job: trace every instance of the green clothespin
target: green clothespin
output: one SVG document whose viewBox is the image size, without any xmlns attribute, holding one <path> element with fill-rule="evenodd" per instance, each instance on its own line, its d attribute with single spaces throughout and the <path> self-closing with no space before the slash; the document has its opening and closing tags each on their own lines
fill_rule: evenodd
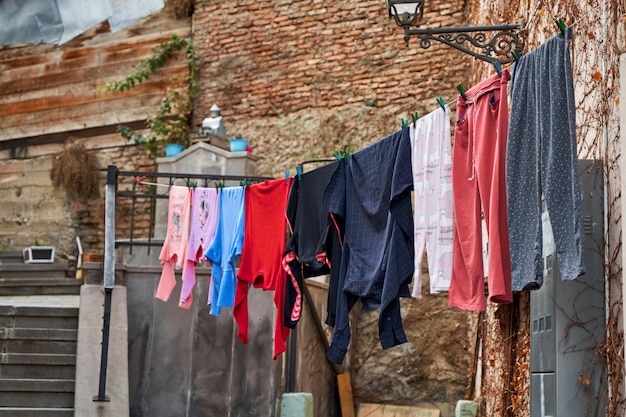
<svg viewBox="0 0 626 417">
<path fill-rule="evenodd" d="M 301 180 L 302 178 L 302 168 L 299 164 L 298 166 L 297 164 L 296 169 L 298 180 Z"/>
<path fill-rule="evenodd" d="M 416 113 L 410 113 L 411 119 L 413 124 L 415 124 L 418 119 L 418 112 L 414 112 Z"/>
<path fill-rule="evenodd" d="M 224 182 L 225 181 L 216 181 L 215 186 L 218 189 L 223 189 L 225 185 Z"/>
<path fill-rule="evenodd" d="M 461 97 L 465 100 L 466 100 L 466 91 L 464 87 L 460 84 L 459 83 L 456 87 L 460 93 Z"/>
<path fill-rule="evenodd" d="M 344 148 L 343 153 L 345 159 L 348 159 L 348 157 L 350 153 L 350 152 L 349 148 Z"/>
<path fill-rule="evenodd" d="M 502 68 L 500 62 L 496 60 L 495 59 L 492 63 L 496 70 L 499 76 L 500 75 L 501 77 L 502 73 Z"/>
<path fill-rule="evenodd" d="M 337 160 L 341 160 L 342 159 L 342 155 L 341 151 L 338 151 L 333 154 L 333 155 Z"/>
<path fill-rule="evenodd" d="M 408 127 L 408 123 L 409 123 L 407 119 L 402 118 L 401 121 L 401 128 L 403 129 L 407 127 Z"/>
<path fill-rule="evenodd" d="M 519 61 L 521 57 L 519 53 L 515 48 L 512 52 L 512 55 L 515 62 L 517 62 Z"/>
<path fill-rule="evenodd" d="M 555 20 L 555 22 L 559 28 L 562 33 L 562 34 L 566 35 L 565 34 L 567 27 L 564 22 L 562 18 L 559 18 Z"/>
<path fill-rule="evenodd" d="M 445 112 L 445 103 L 442 97 L 438 97 L 436 100 L 437 102 L 441 107 Z"/>
</svg>

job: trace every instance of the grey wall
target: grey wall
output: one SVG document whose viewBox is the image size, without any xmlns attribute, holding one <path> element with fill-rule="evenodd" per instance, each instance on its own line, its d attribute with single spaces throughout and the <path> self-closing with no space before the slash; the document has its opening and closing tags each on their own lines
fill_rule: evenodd
<svg viewBox="0 0 626 417">
<path fill-rule="evenodd" d="M 180 292 L 180 277 L 177 277 L 178 284 L 167 303 L 154 298 L 161 267 L 127 267 L 123 275 L 128 291 L 128 319 L 130 415 L 134 417 L 161 417 L 184 416 L 188 417 L 261 416 L 275 416 L 279 362 L 272 360 L 274 315 L 272 293 L 265 293 L 259 290 L 251 290 L 249 297 L 250 319 L 249 344 L 244 345 L 236 337 L 237 328 L 230 309 L 223 309 L 221 317 L 210 316 L 206 305 L 210 268 L 202 268 L 193 295 L 194 299 L 190 311 L 178 307 L 178 296 Z"/>
</svg>

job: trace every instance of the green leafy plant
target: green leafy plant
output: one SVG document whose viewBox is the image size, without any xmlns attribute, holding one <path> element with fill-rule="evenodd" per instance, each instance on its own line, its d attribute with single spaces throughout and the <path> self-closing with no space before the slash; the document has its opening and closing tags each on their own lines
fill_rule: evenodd
<svg viewBox="0 0 626 417">
<path fill-rule="evenodd" d="M 189 71 L 185 76 L 170 78 L 171 83 L 180 87 L 176 88 L 169 87 L 156 112 L 146 120 L 147 133 L 139 133 L 129 127 L 120 125 L 117 130 L 125 138 L 145 147 L 149 157 L 154 158 L 159 155 L 163 143 L 179 144 L 186 148 L 189 144 L 191 118 L 193 110 L 193 100 L 198 88 L 197 79 L 199 68 L 195 63 L 193 42 L 189 39 L 183 38 L 173 35 L 171 40 L 161 43 L 153 48 L 153 54 L 138 63 L 136 71 L 128 75 L 125 79 L 106 84 L 104 89 L 108 92 L 115 91 L 124 92 L 147 80 L 151 74 L 164 65 L 177 51 L 184 50 L 186 61 Z"/>
</svg>

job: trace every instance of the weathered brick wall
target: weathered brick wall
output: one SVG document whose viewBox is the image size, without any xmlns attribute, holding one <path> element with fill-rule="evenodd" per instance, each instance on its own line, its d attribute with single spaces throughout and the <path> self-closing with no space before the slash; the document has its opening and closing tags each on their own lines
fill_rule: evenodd
<svg viewBox="0 0 626 417">
<path fill-rule="evenodd" d="M 196 125 L 209 114 L 209 109 L 215 102 L 221 107 L 229 137 L 241 136 L 249 139 L 255 153 L 263 158 L 259 165 L 260 173 L 278 175 L 301 160 L 313 157 L 327 157 L 343 146 L 351 146 L 355 151 L 400 128 L 400 118 L 408 118 L 411 111 L 424 115 L 437 107 L 436 98 L 442 96 L 447 103 L 456 99 L 455 84 L 465 83 L 471 60 L 454 50 L 436 44 L 426 51 L 419 48 L 414 39 L 407 49 L 404 44 L 402 30 L 388 17 L 384 1 L 346 1 L 340 2 L 300 0 L 295 1 L 234 2 L 196 1 L 193 19 L 196 54 L 201 69 L 195 114 Z M 431 26 L 455 26 L 465 22 L 465 1 L 446 2 L 438 0 L 428 2 L 425 15 Z"/>
</svg>

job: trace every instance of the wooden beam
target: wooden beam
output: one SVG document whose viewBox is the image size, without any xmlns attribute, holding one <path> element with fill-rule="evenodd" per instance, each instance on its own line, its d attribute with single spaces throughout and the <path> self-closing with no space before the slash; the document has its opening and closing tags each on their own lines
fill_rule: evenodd
<svg viewBox="0 0 626 417">
<path fill-rule="evenodd" d="M 117 132 L 118 124 L 113 124 L 69 131 L 33 136 L 23 137 L 12 140 L 8 140 L 0 141 L 0 150 L 8 150 L 17 149 L 29 146 L 56 143 L 64 143 L 69 137 L 76 138 L 84 138 L 114 134 Z M 124 124 L 132 129 L 139 130 L 145 128 L 145 120 L 136 120 Z"/>
</svg>

